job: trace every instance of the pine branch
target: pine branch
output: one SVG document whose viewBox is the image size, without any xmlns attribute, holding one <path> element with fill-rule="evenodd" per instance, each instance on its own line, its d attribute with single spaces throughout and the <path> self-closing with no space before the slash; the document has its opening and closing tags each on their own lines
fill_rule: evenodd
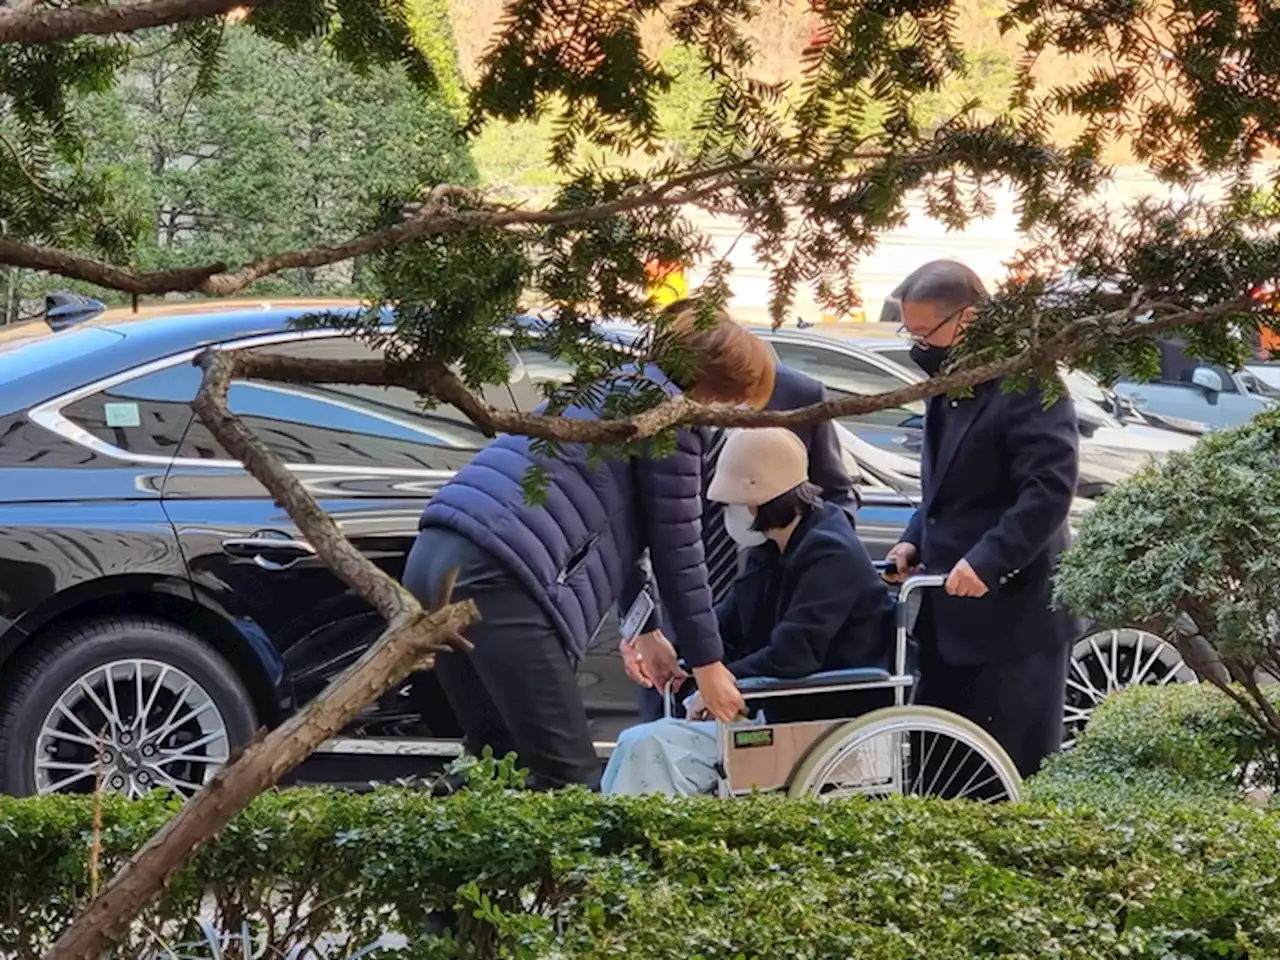
<svg viewBox="0 0 1280 960">
<path fill-rule="evenodd" d="M 391 250 L 412 241 L 480 229 L 492 230 L 584 225 L 644 209 L 697 205 L 727 190 L 778 182 L 797 189 L 818 181 L 830 185 L 841 181 L 820 176 L 820 171 L 806 167 L 786 166 L 750 166 L 744 160 L 693 171 L 633 191 L 615 200 L 580 207 L 544 210 L 504 207 L 455 208 L 449 201 L 459 198 L 480 199 L 472 188 L 450 185 L 438 186 L 412 216 L 398 223 L 335 245 L 273 254 L 234 270 L 222 262 L 199 266 L 140 272 L 117 266 L 72 251 L 0 237 L 0 264 L 52 273 L 139 296 L 195 292 L 214 297 L 231 297 L 258 280 L 287 270 L 313 269 Z M 927 154 L 931 162 L 946 162 L 947 154 Z M 883 159 L 883 154 L 867 154 L 857 160 Z"/>
<path fill-rule="evenodd" d="M 682 395 L 627 418 L 586 420 L 499 409 L 488 404 L 443 364 L 390 364 L 381 360 L 320 360 L 247 353 L 237 357 L 237 376 L 278 382 L 356 384 L 401 387 L 455 406 L 489 437 L 499 433 L 518 434 L 545 441 L 592 444 L 617 444 L 650 438 L 674 426 L 711 426 L 729 428 L 776 426 L 795 428 L 823 421 L 891 409 L 1051 365 L 1085 351 L 1103 340 L 1109 344 L 1147 338 L 1169 329 L 1190 326 L 1250 308 L 1254 301 L 1246 297 L 1203 308 L 1189 309 L 1170 308 L 1151 322 L 1135 323 L 1130 319 L 1147 311 L 1155 302 L 1136 303 L 1125 309 L 1074 320 L 1048 338 L 1014 356 L 961 369 L 896 390 L 874 395 L 838 397 L 792 411 L 758 411 L 699 404 Z"/>
<path fill-rule="evenodd" d="M 235 8 L 264 6 L 270 0 L 144 0 L 137 2 L 98 6 L 78 6 L 66 8 L 32 8 L 0 15 L 0 45 L 15 43 L 48 43 L 68 40 L 87 35 L 100 36 L 131 33 L 154 27 L 176 24 L 227 13 Z"/>
</svg>

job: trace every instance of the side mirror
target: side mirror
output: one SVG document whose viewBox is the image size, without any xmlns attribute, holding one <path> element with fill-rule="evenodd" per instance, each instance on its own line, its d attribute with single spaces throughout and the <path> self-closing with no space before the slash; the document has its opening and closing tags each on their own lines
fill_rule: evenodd
<svg viewBox="0 0 1280 960">
<path fill-rule="evenodd" d="M 1193 385 L 1200 389 L 1205 393 L 1209 403 L 1214 404 L 1218 403 L 1218 397 L 1225 388 L 1220 374 L 1209 367 L 1198 367 L 1193 371 L 1191 381 Z"/>
</svg>

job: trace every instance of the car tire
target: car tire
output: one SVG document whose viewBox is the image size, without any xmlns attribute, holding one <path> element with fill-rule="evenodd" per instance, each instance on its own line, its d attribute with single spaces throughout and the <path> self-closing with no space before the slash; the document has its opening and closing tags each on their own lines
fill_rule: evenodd
<svg viewBox="0 0 1280 960">
<path fill-rule="evenodd" d="M 1069 747 L 1086 727 L 1094 710 L 1110 693 L 1138 686 L 1198 682 L 1195 672 L 1185 663 L 1176 646 L 1157 636 L 1137 630 L 1108 630 L 1086 636 L 1074 644 L 1068 669 L 1065 715 L 1064 747 Z"/>
<path fill-rule="evenodd" d="M 0 792 L 23 797 L 48 792 L 93 793 L 100 781 L 105 789 L 137 795 L 165 786 L 189 795 L 214 776 L 235 750 L 252 738 L 258 723 L 252 699 L 231 666 L 209 645 L 189 631 L 167 621 L 145 617 L 93 619 L 62 628 L 45 637 L 17 663 L 0 694 Z"/>
</svg>

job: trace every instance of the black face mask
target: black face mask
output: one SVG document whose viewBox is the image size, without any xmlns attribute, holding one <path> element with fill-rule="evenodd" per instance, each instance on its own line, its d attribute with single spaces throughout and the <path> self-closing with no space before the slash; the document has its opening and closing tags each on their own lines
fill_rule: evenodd
<svg viewBox="0 0 1280 960">
<path fill-rule="evenodd" d="M 950 348 L 922 343 L 916 343 L 910 347 L 910 356 L 913 362 L 925 373 L 931 377 L 937 376 L 950 354 Z"/>
</svg>

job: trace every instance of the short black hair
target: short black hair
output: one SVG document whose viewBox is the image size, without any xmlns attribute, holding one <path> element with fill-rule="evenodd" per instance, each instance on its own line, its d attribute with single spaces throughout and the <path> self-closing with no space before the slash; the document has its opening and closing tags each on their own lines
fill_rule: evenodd
<svg viewBox="0 0 1280 960">
<path fill-rule="evenodd" d="M 751 529 L 762 532 L 784 528 L 799 516 L 806 516 L 822 502 L 821 489 L 815 485 L 807 481 L 759 506 Z"/>
<path fill-rule="evenodd" d="M 914 271 L 893 290 L 889 297 L 901 303 L 934 303 L 946 314 L 951 314 L 983 302 L 990 295 L 981 279 L 971 268 L 960 262 L 951 260 L 936 260 L 925 264 Z"/>
</svg>

